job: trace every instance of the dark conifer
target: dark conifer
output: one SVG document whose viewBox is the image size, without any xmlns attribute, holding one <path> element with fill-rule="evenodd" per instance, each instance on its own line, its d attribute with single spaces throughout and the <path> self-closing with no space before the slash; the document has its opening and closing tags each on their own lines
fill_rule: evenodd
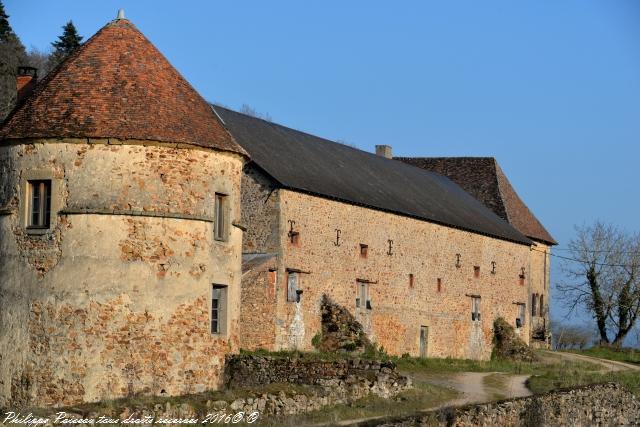
<svg viewBox="0 0 640 427">
<path fill-rule="evenodd" d="M 52 60 L 56 65 L 66 58 L 70 54 L 81 45 L 82 38 L 79 34 L 72 21 L 70 21 L 63 26 L 63 34 L 57 38 L 59 39 L 52 43 L 54 50 L 52 54 Z"/>
<path fill-rule="evenodd" d="M 20 40 L 14 32 L 11 26 L 2 1 L 0 0 L 0 121 L 2 121 L 14 106 L 16 98 L 16 75 L 18 66 L 24 64 L 26 57 L 26 51 Z"/>
</svg>

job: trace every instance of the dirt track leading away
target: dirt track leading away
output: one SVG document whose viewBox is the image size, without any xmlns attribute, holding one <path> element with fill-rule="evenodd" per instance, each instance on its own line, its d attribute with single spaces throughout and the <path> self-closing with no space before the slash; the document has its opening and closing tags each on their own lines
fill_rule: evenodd
<svg viewBox="0 0 640 427">
<path fill-rule="evenodd" d="M 628 363 L 598 358 L 569 352 L 547 351 L 543 351 L 542 353 L 550 357 L 561 358 L 566 360 L 591 363 L 600 365 L 603 367 L 603 371 L 614 371 L 631 370 L 640 371 L 640 366 Z"/>
</svg>

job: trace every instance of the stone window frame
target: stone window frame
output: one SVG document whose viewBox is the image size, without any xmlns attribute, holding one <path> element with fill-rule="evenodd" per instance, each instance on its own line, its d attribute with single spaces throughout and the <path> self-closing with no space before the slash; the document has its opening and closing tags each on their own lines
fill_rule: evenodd
<svg viewBox="0 0 640 427">
<path fill-rule="evenodd" d="M 481 296 L 479 295 L 467 295 L 470 297 L 471 305 L 471 320 L 474 322 L 481 322 Z"/>
<path fill-rule="evenodd" d="M 228 322 L 227 323 L 229 302 L 228 293 L 228 286 L 223 284 L 216 283 L 212 283 L 211 286 L 210 311 L 210 334 L 216 336 L 227 336 L 228 334 L 227 328 Z"/>
<path fill-rule="evenodd" d="M 372 310 L 372 307 L 370 293 L 370 286 L 369 286 L 372 282 L 362 279 L 356 279 L 356 292 L 355 305 L 356 309 L 365 310 Z"/>
<path fill-rule="evenodd" d="M 51 232 L 56 228 L 58 221 L 58 213 L 62 208 L 62 180 L 54 177 L 54 173 L 52 169 L 41 169 L 37 170 L 27 170 L 23 172 L 20 180 L 21 198 L 21 202 L 19 205 L 19 210 L 20 226 L 25 230 L 26 234 L 33 235 L 43 235 Z M 30 227 L 30 215 L 31 211 L 30 206 L 31 202 L 30 183 L 36 181 L 50 181 L 50 193 L 49 226 L 45 228 L 43 227 Z"/>
<path fill-rule="evenodd" d="M 214 241 L 225 242 L 229 241 L 230 219 L 230 207 L 229 196 L 226 192 L 216 191 L 214 194 L 214 210 L 213 215 L 214 221 L 213 225 Z M 219 207 L 222 203 L 222 208 Z"/>
<path fill-rule="evenodd" d="M 287 270 L 286 280 L 287 286 L 286 288 L 287 292 L 287 302 L 299 302 L 299 295 L 298 290 L 300 290 L 301 272 L 292 270 Z"/>
</svg>

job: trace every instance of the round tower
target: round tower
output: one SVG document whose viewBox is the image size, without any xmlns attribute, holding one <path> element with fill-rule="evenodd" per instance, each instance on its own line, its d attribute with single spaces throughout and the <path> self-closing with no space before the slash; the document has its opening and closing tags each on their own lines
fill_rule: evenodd
<svg viewBox="0 0 640 427">
<path fill-rule="evenodd" d="M 237 350 L 242 231 L 233 224 L 240 215 L 240 177 L 246 153 L 234 140 L 207 102 L 183 78 L 129 20 L 119 18 L 107 24 L 43 80 L 22 100 L 0 129 L 0 369 L 0 406 L 57 405 L 114 398 L 140 393 L 176 395 L 218 387 L 225 354 Z"/>
</svg>

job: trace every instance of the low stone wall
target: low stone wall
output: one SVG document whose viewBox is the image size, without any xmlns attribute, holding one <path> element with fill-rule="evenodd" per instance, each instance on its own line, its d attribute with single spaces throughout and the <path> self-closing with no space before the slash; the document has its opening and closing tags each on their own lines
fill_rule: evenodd
<svg viewBox="0 0 640 427">
<path fill-rule="evenodd" d="M 359 359 L 347 359 L 332 361 L 326 361 L 301 357 L 278 357 L 251 355 L 232 355 L 227 357 L 225 372 L 225 387 L 230 388 L 244 388 L 260 386 L 275 383 L 286 383 L 323 386 L 336 381 L 348 384 L 354 384 L 364 382 L 370 383 L 375 393 L 385 398 L 411 386 L 410 379 L 399 374 L 395 369 L 395 363 L 388 361 L 375 361 Z"/>
<path fill-rule="evenodd" d="M 404 418 L 367 423 L 367 425 L 391 426 L 437 425 L 450 427 L 493 426 L 614 426 L 633 426 L 640 425 L 640 401 L 631 393 L 615 383 L 609 383 L 554 391 L 544 394 L 486 404 L 464 406 L 457 408 L 449 408 Z"/>
<path fill-rule="evenodd" d="M 228 356 L 225 376 L 228 390 L 219 392 L 218 398 L 194 395 L 177 404 L 166 401 L 141 403 L 114 402 L 110 411 L 110 416 L 124 424 L 131 424 L 130 419 L 150 419 L 152 423 L 164 423 L 164 419 L 195 419 L 199 422 L 216 423 L 220 418 L 242 412 L 245 418 L 258 411 L 260 417 L 298 414 L 320 409 L 326 406 L 340 404 L 350 404 L 371 394 L 387 398 L 412 387 L 410 379 L 398 374 L 393 363 L 355 359 L 351 360 L 323 361 L 306 357 L 289 357 L 285 358 L 250 355 Z M 97 419 L 105 414 L 96 409 L 84 409 L 75 407 L 70 410 L 63 409 L 69 418 Z M 260 392 L 277 383 L 286 385 L 278 392 Z M 51 409 L 46 416 L 53 420 L 56 416 L 57 409 Z M 229 399 L 227 395 L 243 396 Z M 169 421 L 168 425 L 181 425 Z M 50 422 L 42 425 L 55 425 Z"/>
</svg>

